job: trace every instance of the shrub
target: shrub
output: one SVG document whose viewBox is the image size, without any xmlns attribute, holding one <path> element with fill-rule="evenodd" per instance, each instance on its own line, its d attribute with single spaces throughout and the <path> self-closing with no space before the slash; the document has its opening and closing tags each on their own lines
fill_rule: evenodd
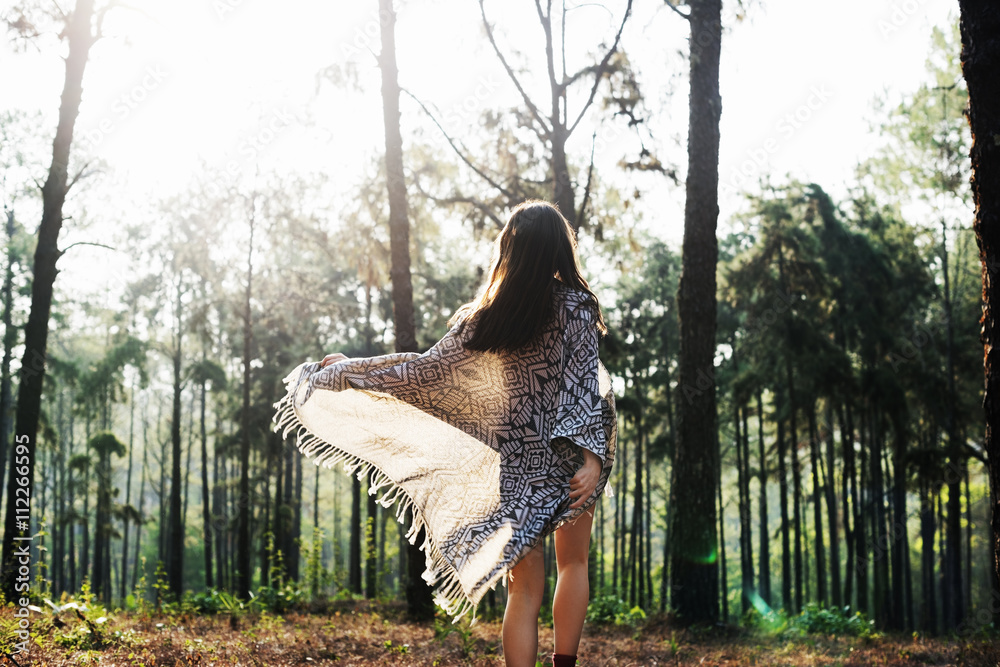
<svg viewBox="0 0 1000 667">
<path fill-rule="evenodd" d="M 589 605 L 586 620 L 593 624 L 602 624 L 625 625 L 634 627 L 645 621 L 647 615 L 639 606 L 629 608 L 626 602 L 614 595 L 597 596 Z"/>
</svg>

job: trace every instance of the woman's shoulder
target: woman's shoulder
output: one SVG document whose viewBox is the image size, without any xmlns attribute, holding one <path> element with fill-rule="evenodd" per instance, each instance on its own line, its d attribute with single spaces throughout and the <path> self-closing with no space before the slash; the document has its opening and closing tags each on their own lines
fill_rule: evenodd
<svg viewBox="0 0 1000 667">
<path fill-rule="evenodd" d="M 581 303 L 591 298 L 586 291 L 568 285 L 557 279 L 554 283 L 553 292 L 560 299 L 569 303 Z"/>
<path fill-rule="evenodd" d="M 584 306 L 588 306 L 592 310 L 596 304 L 591 294 L 583 290 L 565 284 L 557 280 L 553 289 L 553 296 L 556 303 L 564 312 L 572 313 Z"/>
</svg>

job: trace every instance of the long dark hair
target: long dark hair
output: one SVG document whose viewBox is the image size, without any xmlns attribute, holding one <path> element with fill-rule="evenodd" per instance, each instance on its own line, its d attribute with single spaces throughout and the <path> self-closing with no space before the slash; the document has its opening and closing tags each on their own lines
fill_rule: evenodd
<svg viewBox="0 0 1000 667">
<path fill-rule="evenodd" d="M 529 342 L 539 331 L 551 313 L 553 289 L 557 281 L 587 293 L 592 303 L 599 333 L 606 334 L 606 328 L 597 298 L 581 274 L 574 231 L 557 207 L 545 201 L 529 199 L 515 207 L 495 242 L 489 278 L 473 301 L 461 307 L 451 319 L 451 324 L 461 321 L 474 324 L 473 333 L 465 344 L 466 349 L 486 351 L 514 351 Z"/>
</svg>

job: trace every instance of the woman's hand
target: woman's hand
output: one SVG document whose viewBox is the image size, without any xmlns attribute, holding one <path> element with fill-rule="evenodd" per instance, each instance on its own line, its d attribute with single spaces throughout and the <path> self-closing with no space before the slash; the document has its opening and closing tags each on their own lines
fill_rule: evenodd
<svg viewBox="0 0 1000 667">
<path fill-rule="evenodd" d="M 584 464 L 570 481 L 570 500 L 573 501 L 569 508 L 575 509 L 584 505 L 587 499 L 593 494 L 600 476 L 602 466 L 600 458 L 590 450 L 584 449 Z"/>
<path fill-rule="evenodd" d="M 347 356 L 341 353 L 333 353 L 325 356 L 321 362 L 319 366 L 324 367 L 330 364 L 338 362 L 349 358 Z"/>
</svg>

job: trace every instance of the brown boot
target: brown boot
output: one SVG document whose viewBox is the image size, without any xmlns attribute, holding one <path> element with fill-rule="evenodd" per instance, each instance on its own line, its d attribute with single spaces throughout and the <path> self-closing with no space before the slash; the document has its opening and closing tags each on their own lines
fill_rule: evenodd
<svg viewBox="0 0 1000 667">
<path fill-rule="evenodd" d="M 555 654 L 552 655 L 553 667 L 575 667 L 577 658 L 577 655 L 571 655 Z"/>
</svg>

